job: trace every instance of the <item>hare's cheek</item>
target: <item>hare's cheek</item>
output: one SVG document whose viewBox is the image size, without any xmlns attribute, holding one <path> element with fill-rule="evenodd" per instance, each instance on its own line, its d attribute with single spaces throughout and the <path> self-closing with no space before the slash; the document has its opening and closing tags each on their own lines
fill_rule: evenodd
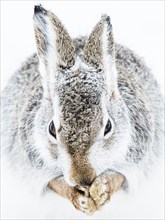
<svg viewBox="0 0 165 220">
<path fill-rule="evenodd" d="M 102 148 L 104 147 L 98 142 L 91 146 L 91 149 L 90 147 L 88 158 L 89 162 L 95 171 L 95 172 L 97 176 L 101 174 L 103 172 L 110 167 L 111 156 L 108 150 Z"/>
<path fill-rule="evenodd" d="M 58 143 L 56 139 L 48 132 L 47 131 L 47 135 L 49 140 L 51 144 L 53 144 L 57 145 Z"/>
</svg>

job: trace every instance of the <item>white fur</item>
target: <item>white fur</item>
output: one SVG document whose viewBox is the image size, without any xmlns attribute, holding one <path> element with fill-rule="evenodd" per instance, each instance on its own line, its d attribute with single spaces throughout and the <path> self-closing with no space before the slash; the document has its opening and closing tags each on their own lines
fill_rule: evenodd
<svg viewBox="0 0 165 220">
<path fill-rule="evenodd" d="M 42 33 L 44 33 L 47 38 L 48 38 L 49 44 L 48 46 L 47 44 L 48 50 L 47 48 L 47 53 L 43 58 L 43 55 L 40 55 L 39 58 L 39 67 L 40 73 L 42 77 L 42 81 L 44 89 L 45 94 L 43 95 L 48 96 L 50 95 L 52 99 L 54 95 L 54 89 L 55 81 L 57 70 L 57 64 L 58 60 L 56 46 L 56 35 L 55 31 L 52 26 L 52 24 L 49 18 L 49 17 L 44 16 L 46 23 L 44 27 L 42 24 L 37 17 L 38 16 L 34 16 L 35 25 L 40 29 Z M 47 66 L 45 65 L 45 61 L 47 62 Z"/>
<path fill-rule="evenodd" d="M 77 55 L 75 62 L 75 63 L 71 69 L 71 72 L 76 72 L 78 70 L 82 70 L 80 69 L 88 71 L 89 70 L 94 70 L 94 71 L 96 70 L 92 67 L 88 65 L 84 62 L 82 62 L 81 58 L 78 56 Z"/>
<path fill-rule="evenodd" d="M 41 58 L 38 56 L 39 58 L 39 71 L 41 76 L 41 80 L 44 91 L 44 95 L 45 97 L 49 97 L 48 81 L 48 77 L 46 71 L 46 67 Z"/>
<path fill-rule="evenodd" d="M 55 82 L 57 75 L 57 67 L 58 59 L 59 59 L 57 55 L 56 42 L 56 34 L 54 29 L 53 29 L 51 21 L 48 18 L 47 21 L 48 37 L 50 46 L 49 47 L 47 56 L 48 66 L 48 72 L 45 74 L 49 74 L 49 79 L 48 83 L 50 90 L 52 100 L 54 97 L 54 92 Z"/>
<path fill-rule="evenodd" d="M 114 63 L 112 56 L 108 53 L 108 43 L 109 45 L 108 38 L 108 29 L 107 24 L 108 23 L 104 22 L 104 27 L 102 37 L 103 47 L 102 45 L 103 51 L 103 63 L 104 71 L 105 81 L 107 84 L 108 88 L 107 88 L 111 95 L 111 91 L 117 90 L 117 83 L 116 85 L 117 79 L 117 73 L 115 65 L 115 61 Z"/>
<path fill-rule="evenodd" d="M 75 186 L 77 184 L 70 178 L 71 164 L 71 158 L 67 151 L 66 151 L 65 147 L 61 145 L 61 147 L 59 144 L 59 152 L 58 165 L 62 170 L 64 177 L 65 181 L 71 186 Z"/>
<path fill-rule="evenodd" d="M 58 131 L 60 127 L 60 113 L 59 98 L 57 94 L 56 94 L 53 99 L 53 105 L 54 113 L 53 120 L 55 124 L 57 136 L 57 142 L 58 140 Z"/>
<path fill-rule="evenodd" d="M 48 149 L 49 144 L 48 141 L 48 137 L 45 131 L 45 135 L 42 133 L 41 133 L 39 128 L 37 127 L 36 126 L 34 130 L 34 134 L 35 144 L 34 142 L 35 148 L 40 154 L 42 158 L 44 158 L 48 165 L 50 166 L 50 165 L 55 167 L 56 165 L 57 167 L 57 163 L 51 155 L 49 150 Z"/>
</svg>

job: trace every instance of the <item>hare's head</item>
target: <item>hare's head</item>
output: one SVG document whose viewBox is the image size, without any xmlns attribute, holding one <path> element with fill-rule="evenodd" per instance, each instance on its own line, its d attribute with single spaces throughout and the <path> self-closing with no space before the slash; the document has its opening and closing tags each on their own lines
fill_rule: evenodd
<svg viewBox="0 0 165 220">
<path fill-rule="evenodd" d="M 117 84 L 117 76 L 115 64 L 115 45 L 113 37 L 111 21 L 108 16 L 104 15 L 95 27 L 87 40 L 82 52 L 78 53 L 71 38 L 59 19 L 51 12 L 45 9 L 41 6 L 35 6 L 35 12 L 34 16 L 36 43 L 40 62 L 40 69 L 43 85 L 45 95 L 51 99 L 53 108 L 52 118 L 48 126 L 51 137 L 51 141 L 55 143 L 57 147 L 60 164 L 63 174 L 69 184 L 77 185 L 90 185 L 95 176 L 109 168 L 113 163 L 114 157 L 122 155 L 126 144 L 123 140 L 128 133 L 127 130 L 128 123 L 126 114 L 125 106 L 120 97 Z M 119 148 L 121 148 L 121 152 L 115 153 Z"/>
</svg>

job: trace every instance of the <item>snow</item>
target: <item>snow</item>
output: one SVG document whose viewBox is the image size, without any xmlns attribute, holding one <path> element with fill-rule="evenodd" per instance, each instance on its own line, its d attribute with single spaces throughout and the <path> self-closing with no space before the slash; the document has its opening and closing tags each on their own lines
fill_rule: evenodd
<svg viewBox="0 0 165 220">
<path fill-rule="evenodd" d="M 53 11 L 62 21 L 73 38 L 80 35 L 90 34 L 93 27 L 98 21 L 103 13 L 111 16 L 116 41 L 125 45 L 134 50 L 138 54 L 144 58 L 147 64 L 152 70 L 161 86 L 164 93 L 164 1 L 41 1 L 1 1 L 1 89 L 3 89 L 11 75 L 29 55 L 36 51 L 33 28 L 33 7 L 35 4 L 42 3 L 44 7 Z M 35 193 L 30 193 L 27 186 L 17 180 L 2 161 L 1 186 L 1 219 L 164 219 L 164 171 L 163 162 L 146 183 L 138 192 L 129 195 L 123 192 L 119 192 L 113 195 L 109 204 L 104 207 L 103 209 L 92 216 L 87 216 L 75 210 L 71 203 L 57 195 L 53 193 L 48 193 L 44 196 L 35 196 Z"/>
</svg>

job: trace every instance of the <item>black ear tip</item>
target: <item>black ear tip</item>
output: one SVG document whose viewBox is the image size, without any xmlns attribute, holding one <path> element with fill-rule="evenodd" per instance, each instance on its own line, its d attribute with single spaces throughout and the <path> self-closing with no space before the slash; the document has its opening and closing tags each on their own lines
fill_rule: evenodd
<svg viewBox="0 0 165 220">
<path fill-rule="evenodd" d="M 42 9 L 41 5 L 35 5 L 34 8 L 34 13 L 38 13 L 42 11 Z"/>
<path fill-rule="evenodd" d="M 102 15 L 102 19 L 104 19 L 108 24 L 109 25 L 111 26 L 111 20 L 110 16 L 106 15 L 108 14 L 104 14 Z"/>
<path fill-rule="evenodd" d="M 40 3 L 39 5 L 35 5 L 34 8 L 34 13 L 37 13 L 46 12 L 46 11 L 42 6 Z"/>
</svg>

